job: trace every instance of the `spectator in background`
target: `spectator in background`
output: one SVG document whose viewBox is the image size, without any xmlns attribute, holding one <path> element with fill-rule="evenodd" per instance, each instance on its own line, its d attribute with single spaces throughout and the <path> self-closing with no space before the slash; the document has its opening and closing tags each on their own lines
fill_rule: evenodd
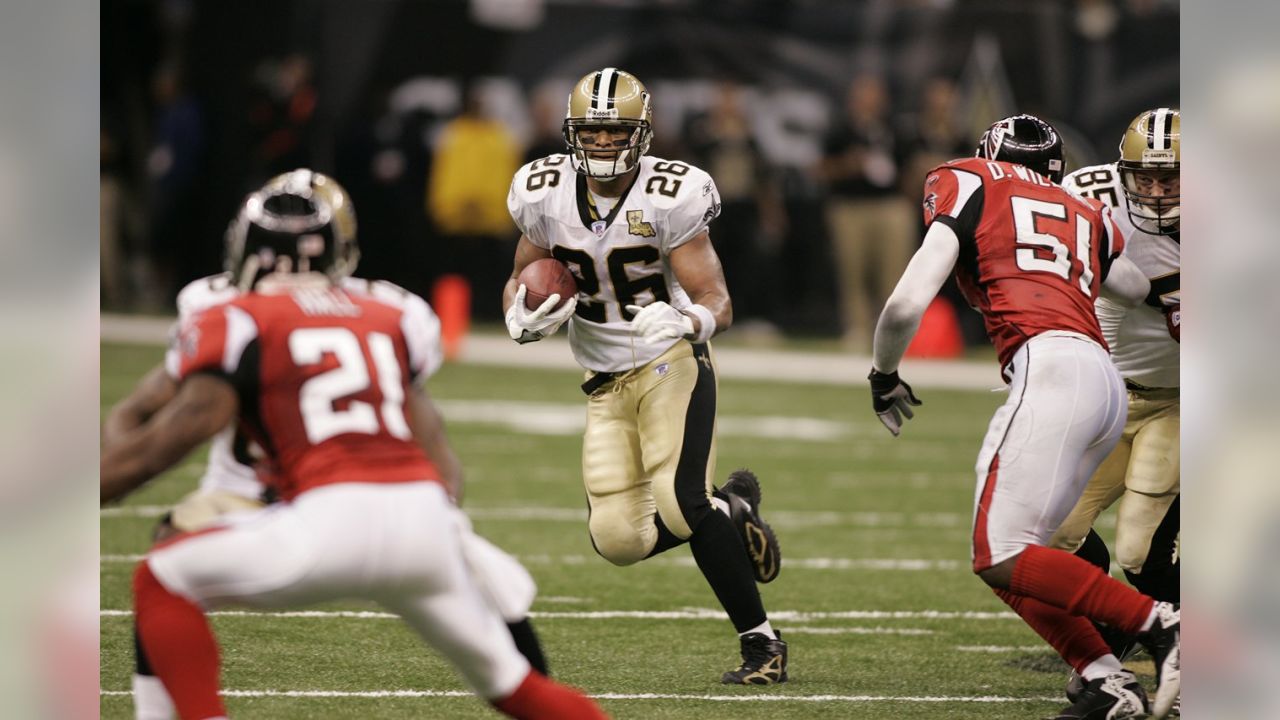
<svg viewBox="0 0 1280 720">
<path fill-rule="evenodd" d="M 824 141 L 823 156 L 817 172 L 828 188 L 827 219 L 836 261 L 836 271 L 846 346 L 857 353 L 870 351 L 875 308 L 881 307 L 910 259 L 916 245 L 911 205 L 899 191 L 905 151 L 891 122 L 888 92 L 883 78 L 871 73 L 857 76 L 849 87 L 844 115 L 835 122 Z"/>
<path fill-rule="evenodd" d="M 448 271 L 461 274 L 472 283 L 473 316 L 485 318 L 501 318 L 500 291 L 509 275 L 511 258 L 515 247 L 506 201 L 510 179 L 520 165 L 520 153 L 516 140 L 505 126 L 487 116 L 481 99 L 473 87 L 465 92 L 463 113 L 441 129 L 426 189 L 426 208 L 443 240 L 444 266 Z"/>
<path fill-rule="evenodd" d="M 544 85 L 534 91 L 529 112 L 534 126 L 534 136 L 524 155 L 524 164 L 555 154 L 563 154 L 568 151 L 563 131 L 563 123 L 565 115 L 565 109 L 562 91 L 549 85 Z"/>
<path fill-rule="evenodd" d="M 933 168 L 954 158 L 971 155 L 973 151 L 971 140 L 962 134 L 957 124 L 959 95 L 955 83 L 947 77 L 937 76 L 928 80 L 921 95 L 918 112 L 907 125 L 905 142 L 908 159 L 901 185 L 902 192 L 909 198 L 918 194 L 927 173 Z"/>
<path fill-rule="evenodd" d="M 770 280 L 772 254 L 785 230 L 785 216 L 779 194 L 752 131 L 744 106 L 740 87 L 732 83 L 724 83 L 718 87 L 713 106 L 707 112 L 692 119 L 685 135 L 697 162 L 716 178 L 722 201 L 722 210 L 711 238 L 721 260 L 730 293 L 734 300 L 736 324 L 741 326 L 744 319 L 775 320 L 767 315 L 777 306 L 771 293 L 776 284 Z"/>
<path fill-rule="evenodd" d="M 949 77 L 935 76 L 925 84 L 917 113 L 908 124 L 905 132 L 908 161 L 901 185 L 902 191 L 907 198 L 918 196 L 928 171 L 954 158 L 971 155 L 974 150 L 971 141 L 963 133 L 957 122 L 959 116 L 959 93 L 955 84 Z M 982 315 L 970 311 L 954 280 L 949 279 L 938 296 L 950 303 L 955 310 L 965 345 L 982 347 L 988 342 Z M 925 230 L 921 214 L 915 214 L 917 237 L 923 237 Z"/>
<path fill-rule="evenodd" d="M 151 142 L 147 158 L 147 220 L 150 255 L 156 265 L 156 287 L 161 288 L 165 304 L 172 301 L 189 270 L 201 274 L 198 248 L 193 246 L 190 235 L 193 222 L 203 211 L 201 200 L 204 177 L 206 144 L 204 123 L 199 102 L 186 90 L 181 72 L 176 63 L 161 64 L 153 78 L 152 91 L 156 109 Z"/>
<path fill-rule="evenodd" d="M 280 60 L 266 60 L 255 71 L 257 97 L 252 101 L 249 120 L 255 140 L 254 155 L 254 173 L 259 181 L 297 168 L 311 166 L 310 134 L 317 101 L 317 92 L 312 81 L 312 63 L 309 57 L 300 53 L 294 53 Z"/>
</svg>

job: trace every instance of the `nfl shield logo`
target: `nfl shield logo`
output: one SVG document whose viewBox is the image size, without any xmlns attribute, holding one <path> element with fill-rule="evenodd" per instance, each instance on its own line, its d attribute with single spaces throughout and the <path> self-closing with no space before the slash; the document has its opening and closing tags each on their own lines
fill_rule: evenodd
<svg viewBox="0 0 1280 720">
<path fill-rule="evenodd" d="M 597 236 L 603 236 L 607 226 L 607 223 L 603 220 L 598 220 L 593 222 L 591 228 Z"/>
<path fill-rule="evenodd" d="M 669 363 L 662 363 L 655 368 L 656 374 L 660 376 L 665 376 L 669 369 Z"/>
</svg>

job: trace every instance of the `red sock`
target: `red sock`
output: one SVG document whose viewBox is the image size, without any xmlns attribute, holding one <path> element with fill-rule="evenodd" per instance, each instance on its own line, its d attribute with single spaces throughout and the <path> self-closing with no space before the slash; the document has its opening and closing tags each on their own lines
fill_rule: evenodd
<svg viewBox="0 0 1280 720">
<path fill-rule="evenodd" d="M 1030 597 L 1018 595 L 1006 590 L 994 589 L 995 594 L 1007 604 L 1069 664 L 1079 673 L 1091 663 L 1112 651 L 1089 620 Z"/>
<path fill-rule="evenodd" d="M 607 720 L 608 716 L 590 699 L 573 688 L 557 683 L 536 672 L 531 670 L 518 688 L 507 698 L 492 703 L 502 713 L 518 720 Z"/>
<path fill-rule="evenodd" d="M 1037 546 L 1028 546 L 1016 561 L 1009 590 L 1015 594 L 1030 597 L 1066 611 L 1119 629 L 1130 634 L 1138 633 L 1149 616 L 1154 603 L 1153 599 L 1110 577 L 1093 564 L 1064 551 Z"/>
<path fill-rule="evenodd" d="M 188 600 L 171 593 L 160 584 L 145 561 L 138 566 L 133 579 L 135 619 L 142 644 L 154 672 L 160 678 L 173 700 L 180 717 L 184 720 L 199 720 L 227 716 L 226 709 L 219 695 L 219 656 L 216 642 L 202 610 Z"/>
</svg>

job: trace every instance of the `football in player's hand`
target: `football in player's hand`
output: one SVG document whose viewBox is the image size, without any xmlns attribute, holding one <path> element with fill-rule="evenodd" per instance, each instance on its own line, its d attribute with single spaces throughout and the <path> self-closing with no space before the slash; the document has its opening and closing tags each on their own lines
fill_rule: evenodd
<svg viewBox="0 0 1280 720">
<path fill-rule="evenodd" d="M 518 278 L 518 283 L 526 285 L 525 305 L 530 310 L 534 310 L 541 306 L 552 294 L 560 294 L 560 299 L 556 306 L 560 307 L 570 298 L 577 295 L 577 283 L 575 278 L 564 264 L 553 258 L 544 258 L 532 262 L 523 269 Z"/>
</svg>

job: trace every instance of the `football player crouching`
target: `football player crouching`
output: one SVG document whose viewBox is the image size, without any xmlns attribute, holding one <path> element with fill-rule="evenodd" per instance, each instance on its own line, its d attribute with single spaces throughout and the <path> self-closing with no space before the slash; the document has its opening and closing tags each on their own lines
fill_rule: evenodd
<svg viewBox="0 0 1280 720">
<path fill-rule="evenodd" d="M 153 538 L 155 542 L 245 518 L 275 500 L 273 491 L 263 483 L 255 466 L 262 454 L 237 423 L 218 432 L 209 444 L 208 459 L 196 490 L 183 497 L 158 523 Z M 339 253 L 339 267 L 334 270 L 344 291 L 411 304 L 424 337 L 428 369 L 422 378 L 423 382 L 442 364 L 438 320 L 425 301 L 395 285 L 349 277 L 357 263 L 356 220 L 352 204 L 344 189 L 329 176 L 302 169 L 275 177 L 261 189 L 266 192 L 299 184 L 324 197 L 331 214 L 328 224 Z M 517 560 L 474 532 L 465 513 L 455 507 L 465 561 L 483 594 L 504 619 L 517 647 L 535 670 L 548 675 L 547 663 L 528 615 L 537 590 L 533 578 Z M 167 405 L 177 393 L 180 348 L 171 348 L 162 363 L 148 371 L 129 395 L 111 408 L 103 422 L 102 443 L 104 451 L 122 441 Z M 242 296 L 247 279 L 242 271 L 230 267 L 226 272 L 193 281 L 178 293 L 178 328 L 202 312 Z M 136 720 L 170 720 L 175 712 L 171 698 L 149 664 L 135 629 L 136 668 L 132 683 Z M 425 449 L 451 484 L 450 495 L 461 500 L 461 468 L 443 433 L 443 424 L 430 402 L 427 411 L 414 418 L 414 424 L 428 430 L 420 435 Z"/>
</svg>

